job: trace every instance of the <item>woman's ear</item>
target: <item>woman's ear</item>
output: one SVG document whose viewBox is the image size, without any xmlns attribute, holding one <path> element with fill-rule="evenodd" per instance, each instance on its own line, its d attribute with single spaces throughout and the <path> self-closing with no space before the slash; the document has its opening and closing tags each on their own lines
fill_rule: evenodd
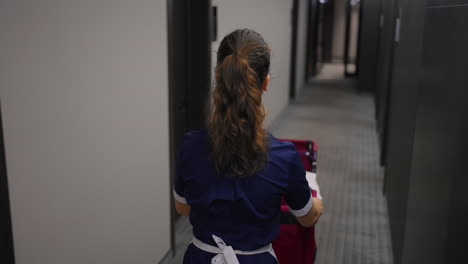
<svg viewBox="0 0 468 264">
<path fill-rule="evenodd" d="M 268 89 L 268 87 L 270 80 L 270 74 L 268 74 L 265 78 L 262 84 L 261 90 L 262 89 L 265 93 Z"/>
</svg>

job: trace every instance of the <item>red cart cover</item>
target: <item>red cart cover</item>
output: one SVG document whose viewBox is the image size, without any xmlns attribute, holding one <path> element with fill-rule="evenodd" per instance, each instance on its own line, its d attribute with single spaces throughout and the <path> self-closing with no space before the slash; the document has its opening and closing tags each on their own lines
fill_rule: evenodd
<svg viewBox="0 0 468 264">
<path fill-rule="evenodd" d="M 307 228 L 300 225 L 292 214 L 289 213 L 289 209 L 283 198 L 282 200 L 281 211 L 281 221 L 279 234 L 272 244 L 279 262 L 282 264 L 310 264 L 314 263 L 316 254 L 317 247 L 315 237 L 314 227 Z M 317 147 L 313 141 L 306 140 L 302 140 L 280 139 L 280 140 L 293 142 L 303 162 L 305 170 L 316 173 Z M 317 191 L 312 189 L 312 193 L 313 197 L 317 197 Z"/>
</svg>

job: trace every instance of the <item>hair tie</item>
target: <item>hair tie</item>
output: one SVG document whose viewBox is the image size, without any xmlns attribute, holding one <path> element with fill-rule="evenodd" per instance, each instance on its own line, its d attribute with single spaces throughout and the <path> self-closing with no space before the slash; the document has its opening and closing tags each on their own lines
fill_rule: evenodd
<svg viewBox="0 0 468 264">
<path fill-rule="evenodd" d="M 232 53 L 232 55 L 237 57 L 238 58 L 244 58 L 242 54 L 241 54 L 235 50 L 233 50 Z"/>
</svg>

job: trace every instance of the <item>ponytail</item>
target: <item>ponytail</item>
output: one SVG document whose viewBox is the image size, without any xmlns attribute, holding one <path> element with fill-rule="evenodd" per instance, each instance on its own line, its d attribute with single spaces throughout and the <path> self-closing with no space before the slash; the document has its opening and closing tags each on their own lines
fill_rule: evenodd
<svg viewBox="0 0 468 264">
<path fill-rule="evenodd" d="M 214 165 L 218 173 L 224 175 L 228 174 L 238 177 L 249 176 L 263 168 L 267 160 L 268 147 L 267 140 L 267 133 L 264 128 L 265 110 L 262 104 L 262 93 L 261 85 L 269 71 L 269 49 L 263 41 L 259 43 L 248 38 L 243 47 L 237 50 L 233 50 L 223 57 L 221 53 L 223 44 L 233 44 L 229 34 L 221 44 L 218 56 L 218 64 L 215 70 L 215 78 L 216 82 L 212 96 L 213 97 L 212 106 L 208 119 L 208 132 L 211 144 Z M 251 64 L 262 62 L 262 57 L 268 55 L 263 60 L 268 62 L 257 72 Z M 241 41 L 248 33 L 235 31 L 231 35 L 237 32 L 237 41 Z M 255 32 L 250 31 L 250 37 L 262 37 Z M 249 63 L 249 57 L 257 60 L 253 63 Z"/>
</svg>

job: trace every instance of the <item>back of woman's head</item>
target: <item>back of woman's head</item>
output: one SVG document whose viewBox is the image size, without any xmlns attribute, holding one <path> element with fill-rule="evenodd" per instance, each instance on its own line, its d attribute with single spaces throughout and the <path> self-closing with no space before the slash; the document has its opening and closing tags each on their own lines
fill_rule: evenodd
<svg viewBox="0 0 468 264">
<path fill-rule="evenodd" d="M 215 84 L 212 105 L 208 120 L 208 131 L 211 144 L 213 161 L 217 172 L 222 175 L 232 175 L 238 177 L 249 176 L 262 169 L 266 162 L 268 152 L 267 133 L 263 127 L 263 123 L 266 115 L 261 98 L 263 92 L 262 87 L 269 73 L 270 61 L 270 50 L 261 35 L 251 29 L 235 30 L 223 38 L 219 47 L 217 57 L 217 65 L 215 71 Z"/>
</svg>

